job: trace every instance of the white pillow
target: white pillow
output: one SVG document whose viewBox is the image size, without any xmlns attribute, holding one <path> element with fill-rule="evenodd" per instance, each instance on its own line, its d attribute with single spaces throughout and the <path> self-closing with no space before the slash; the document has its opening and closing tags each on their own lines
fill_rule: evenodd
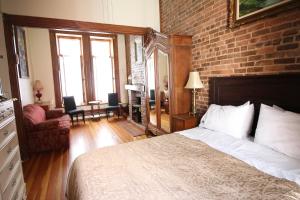
<svg viewBox="0 0 300 200">
<path fill-rule="evenodd" d="M 276 105 L 273 105 L 272 107 L 280 111 L 286 111 L 284 109 Z"/>
<path fill-rule="evenodd" d="M 251 131 L 254 113 L 254 105 L 248 102 L 240 106 L 222 106 L 214 104 L 210 105 L 207 112 L 202 118 L 199 126 L 210 130 L 217 131 L 228 134 L 236 138 L 243 139 L 247 138 L 247 137 Z"/>
<path fill-rule="evenodd" d="M 297 159 L 300 159 L 300 114 L 295 113 L 283 110 L 278 110 L 278 108 L 271 107 L 263 104 L 261 104 L 259 118 L 256 131 L 255 136 L 254 142 L 267 146 L 277 151 Z"/>
</svg>

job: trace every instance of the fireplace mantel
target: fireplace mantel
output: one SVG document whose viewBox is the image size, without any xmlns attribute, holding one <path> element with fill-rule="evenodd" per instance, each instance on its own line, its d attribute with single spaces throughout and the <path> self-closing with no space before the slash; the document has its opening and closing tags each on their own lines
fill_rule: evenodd
<svg viewBox="0 0 300 200">
<path fill-rule="evenodd" d="M 126 90 L 130 90 L 135 91 L 144 92 L 145 90 L 145 86 L 141 84 L 126 84 L 125 87 Z"/>
</svg>

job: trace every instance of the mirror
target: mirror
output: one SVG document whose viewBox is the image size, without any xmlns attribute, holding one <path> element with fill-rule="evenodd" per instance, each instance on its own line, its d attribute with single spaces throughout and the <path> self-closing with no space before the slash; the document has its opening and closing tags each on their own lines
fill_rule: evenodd
<svg viewBox="0 0 300 200">
<path fill-rule="evenodd" d="M 162 129 L 167 132 L 170 132 L 170 124 L 169 105 L 169 70 L 168 55 L 163 52 L 159 50 L 158 51 L 157 62 L 157 66 L 159 81 L 160 107 L 160 119 L 161 129 Z"/>
<path fill-rule="evenodd" d="M 150 123 L 156 126 L 157 124 L 157 117 L 156 106 L 155 87 L 155 73 L 154 58 L 154 54 L 152 53 L 150 57 L 147 60 L 147 73 L 148 87 L 149 103 L 149 115 Z"/>
</svg>

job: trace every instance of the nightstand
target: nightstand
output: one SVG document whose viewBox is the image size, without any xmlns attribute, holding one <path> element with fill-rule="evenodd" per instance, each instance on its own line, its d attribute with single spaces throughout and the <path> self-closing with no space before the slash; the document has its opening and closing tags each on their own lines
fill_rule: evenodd
<svg viewBox="0 0 300 200">
<path fill-rule="evenodd" d="M 172 118 L 173 120 L 173 125 L 172 130 L 173 132 L 193 128 L 197 126 L 199 121 L 197 116 L 191 115 L 187 113 L 185 114 L 174 115 Z"/>
</svg>

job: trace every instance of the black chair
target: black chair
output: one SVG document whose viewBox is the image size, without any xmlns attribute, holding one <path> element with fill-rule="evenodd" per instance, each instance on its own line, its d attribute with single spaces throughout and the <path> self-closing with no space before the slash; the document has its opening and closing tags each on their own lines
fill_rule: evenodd
<svg viewBox="0 0 300 200">
<path fill-rule="evenodd" d="M 109 117 L 109 113 L 112 112 L 117 112 L 118 116 L 119 119 L 120 111 L 120 106 L 118 100 L 118 94 L 116 93 L 109 93 L 108 96 L 108 106 L 106 107 L 106 111 L 107 121 Z"/>
<path fill-rule="evenodd" d="M 156 90 L 152 89 L 150 91 L 150 95 L 149 104 L 151 110 L 152 108 L 155 104 L 155 91 Z"/>
<path fill-rule="evenodd" d="M 74 122 L 73 117 L 75 115 L 76 115 L 77 121 L 78 124 L 78 115 L 82 115 L 82 117 L 85 124 L 85 115 L 84 110 L 80 109 L 77 109 L 77 107 L 75 101 L 74 96 L 66 96 L 64 97 L 63 97 L 65 112 L 65 113 L 70 115 L 72 123 L 72 126 Z"/>
</svg>

